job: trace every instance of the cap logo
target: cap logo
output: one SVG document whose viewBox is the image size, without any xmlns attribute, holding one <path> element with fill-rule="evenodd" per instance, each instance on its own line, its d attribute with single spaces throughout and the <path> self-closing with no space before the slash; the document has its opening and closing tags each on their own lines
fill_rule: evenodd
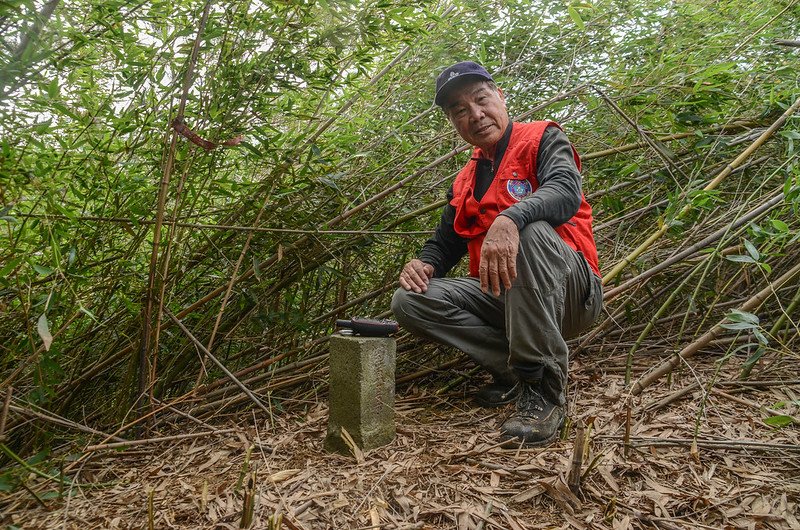
<svg viewBox="0 0 800 530">
<path fill-rule="evenodd" d="M 455 71 L 451 71 L 449 75 L 449 79 L 451 79 L 460 75 L 460 73 Z"/>
</svg>

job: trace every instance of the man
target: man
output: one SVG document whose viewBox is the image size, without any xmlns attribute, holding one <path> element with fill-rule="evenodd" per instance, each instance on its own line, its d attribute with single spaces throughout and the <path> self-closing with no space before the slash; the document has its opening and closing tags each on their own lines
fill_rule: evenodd
<svg viewBox="0 0 800 530">
<path fill-rule="evenodd" d="M 501 438 L 530 446 L 545 445 L 556 439 L 565 418 L 568 350 L 565 339 L 576 335 L 596 320 L 603 302 L 595 243 L 591 231 L 592 213 L 581 191 L 580 163 L 578 154 L 555 122 L 510 123 L 503 92 L 497 88 L 490 74 L 479 64 L 467 60 L 447 68 L 437 77 L 435 103 L 440 106 L 460 136 L 475 147 L 472 158 L 456 177 L 435 233 L 425 244 L 419 256 L 403 267 L 391 307 L 400 324 L 415 335 L 456 347 L 469 355 L 492 375 L 493 381 L 476 393 L 476 402 L 491 408 L 515 402 L 515 412 L 501 425 Z M 468 252 L 470 278 L 444 278 L 451 268 Z"/>
</svg>

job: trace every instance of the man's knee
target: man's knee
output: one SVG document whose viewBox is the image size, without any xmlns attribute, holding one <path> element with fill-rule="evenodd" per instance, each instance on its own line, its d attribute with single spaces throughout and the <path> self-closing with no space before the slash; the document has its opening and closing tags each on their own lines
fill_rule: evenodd
<svg viewBox="0 0 800 530">
<path fill-rule="evenodd" d="M 520 241 L 536 241 L 549 240 L 559 237 L 555 230 L 547 221 L 541 220 L 527 224 L 520 232 Z"/>
<path fill-rule="evenodd" d="M 396 319 L 403 327 L 408 328 L 412 327 L 416 319 L 414 317 L 416 304 L 414 300 L 414 295 L 419 296 L 418 294 L 400 287 L 395 292 L 391 301 L 391 309 Z"/>
<path fill-rule="evenodd" d="M 405 315 L 405 307 L 407 304 L 407 293 L 410 292 L 400 286 L 394 293 L 392 298 L 390 307 L 396 318 L 400 318 Z"/>
</svg>

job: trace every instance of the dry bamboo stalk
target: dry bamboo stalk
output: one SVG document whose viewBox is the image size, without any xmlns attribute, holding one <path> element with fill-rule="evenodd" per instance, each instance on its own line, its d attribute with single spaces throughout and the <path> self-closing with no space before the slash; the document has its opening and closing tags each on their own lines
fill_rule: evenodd
<svg viewBox="0 0 800 530">
<path fill-rule="evenodd" d="M 171 313 L 168 309 L 164 308 L 165 313 L 187 336 L 203 353 L 207 356 L 234 382 L 251 401 L 268 414 L 271 414 L 270 410 L 232 373 L 212 354 L 205 347 L 186 327 L 182 322 Z"/>
<path fill-rule="evenodd" d="M 681 351 L 659 365 L 634 384 L 631 390 L 633 396 L 639 395 L 645 389 L 678 366 L 682 362 L 694 355 L 725 331 L 722 325 L 726 322 L 724 318 L 699 338 L 685 347 Z M 751 312 L 760 307 L 773 292 L 787 282 L 792 280 L 800 271 L 800 263 L 797 264 L 773 282 L 771 282 L 763 289 L 739 307 L 739 311 Z"/>
<path fill-rule="evenodd" d="M 454 367 L 466 361 L 466 356 L 460 356 L 457 358 L 434 367 L 428 368 L 409 374 L 404 375 L 396 379 L 396 384 L 403 384 L 426 376 L 434 373 Z"/>
<path fill-rule="evenodd" d="M 625 144 L 621 146 L 585 154 L 581 156 L 581 161 L 585 161 L 642 148 L 649 146 L 646 142 L 637 142 L 635 143 Z M 705 134 L 758 126 L 758 122 L 748 121 L 738 121 L 727 125 L 699 129 L 699 131 Z M 658 141 L 663 142 L 687 138 L 695 136 L 698 131 L 691 131 L 693 132 L 678 133 L 670 135 L 657 137 Z"/>
<path fill-rule="evenodd" d="M 311 323 L 319 323 L 331 318 L 340 312 L 353 306 L 381 295 L 397 286 L 397 281 L 392 281 L 392 282 L 368 293 L 348 301 L 325 313 L 311 320 Z"/>
<path fill-rule="evenodd" d="M 679 389 L 656 402 L 650 403 L 643 408 L 648 413 L 653 413 L 663 408 L 684 396 L 700 388 L 700 384 L 696 382 Z"/>
<path fill-rule="evenodd" d="M 87 446 L 83 452 L 86 453 L 107 449 L 114 449 L 137 446 L 172 441 L 176 441 L 202 437 L 207 436 L 232 433 L 237 429 L 230 428 L 211 431 L 206 431 L 198 433 L 191 433 L 151 438 L 147 439 L 130 440 L 123 442 L 107 443 Z"/>
<path fill-rule="evenodd" d="M 112 439 L 121 442 L 128 441 L 123 438 L 117 436 L 109 435 L 103 432 L 90 427 L 67 419 L 56 415 L 46 414 L 41 412 L 18 406 L 9 404 L 9 408 L 16 413 L 40 419 L 53 424 L 104 437 L 106 439 Z M 2 433 L 2 429 L 0 429 L 0 434 Z"/>
<path fill-rule="evenodd" d="M 715 388 L 711 388 L 710 391 L 713 394 L 736 403 L 752 408 L 756 410 L 765 412 L 773 416 L 781 415 L 784 414 L 771 408 L 763 406 L 753 401 L 739 397 Z M 793 418 L 794 422 L 798 421 Z"/>
<path fill-rule="evenodd" d="M 670 168 L 676 169 L 682 176 L 688 180 L 688 178 L 680 167 L 673 160 L 674 155 L 668 152 L 661 142 L 652 138 L 612 100 L 601 90 L 597 87 L 593 85 L 592 87 L 610 107 L 622 117 L 653 150 L 663 161 L 668 172 L 672 175 Z"/>
<path fill-rule="evenodd" d="M 709 191 L 715 189 L 718 185 L 771 137 L 800 107 L 800 97 L 766 130 L 746 149 L 729 164 L 710 182 L 702 190 Z M 633 251 L 614 266 L 611 271 L 603 277 L 603 283 L 607 284 L 616 277 L 634 260 L 648 249 L 651 245 L 668 231 L 669 223 L 665 223 Z M 692 204 L 686 204 L 676 216 L 677 220 L 692 210 Z"/>
<path fill-rule="evenodd" d="M 695 444 L 699 447 L 715 449 L 755 450 L 787 452 L 796 452 L 800 453 L 800 445 L 790 444 L 783 444 L 751 441 L 747 440 L 714 440 L 685 438 L 633 437 L 628 441 L 634 446 L 691 446 Z M 602 441 L 609 441 L 619 443 L 623 443 L 622 437 L 615 435 L 599 435 L 595 439 Z"/>
</svg>

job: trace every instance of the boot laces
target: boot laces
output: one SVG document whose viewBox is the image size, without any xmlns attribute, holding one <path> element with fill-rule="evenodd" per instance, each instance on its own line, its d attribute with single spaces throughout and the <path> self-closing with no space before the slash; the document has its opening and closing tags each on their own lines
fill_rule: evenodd
<svg viewBox="0 0 800 530">
<path fill-rule="evenodd" d="M 520 395 L 517 402 L 517 414 L 522 417 L 539 418 L 539 413 L 544 412 L 547 404 L 544 398 L 534 386 L 528 383 L 521 382 L 521 388 Z"/>
</svg>

